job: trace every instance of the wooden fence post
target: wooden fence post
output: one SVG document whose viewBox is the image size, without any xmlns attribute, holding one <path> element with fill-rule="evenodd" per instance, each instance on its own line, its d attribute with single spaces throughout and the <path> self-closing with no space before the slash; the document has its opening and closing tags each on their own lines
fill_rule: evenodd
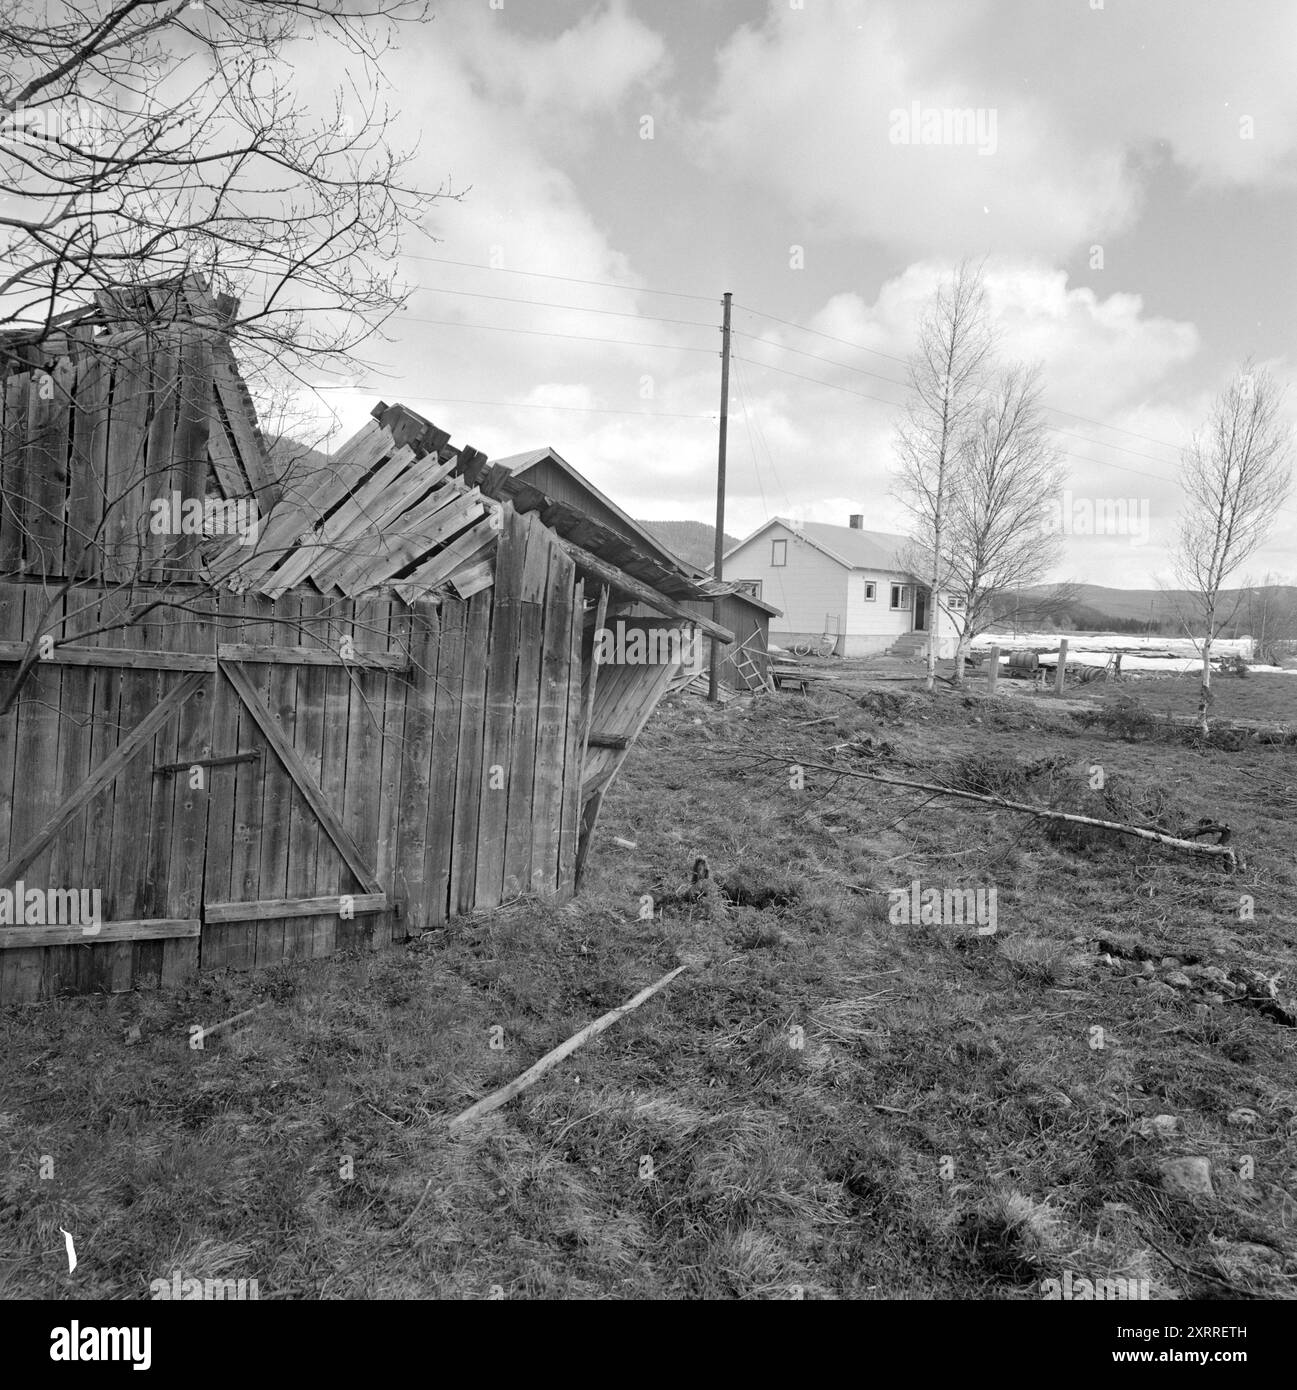
<svg viewBox="0 0 1297 1390">
<path fill-rule="evenodd" d="M 998 678 L 1000 651 L 999 646 L 993 646 L 990 650 L 987 683 L 987 695 L 994 695 Z"/>
<path fill-rule="evenodd" d="M 1060 643 L 1058 662 L 1055 678 L 1055 696 L 1063 695 L 1065 684 L 1065 672 L 1068 649 L 1068 640 L 1064 637 Z"/>
</svg>

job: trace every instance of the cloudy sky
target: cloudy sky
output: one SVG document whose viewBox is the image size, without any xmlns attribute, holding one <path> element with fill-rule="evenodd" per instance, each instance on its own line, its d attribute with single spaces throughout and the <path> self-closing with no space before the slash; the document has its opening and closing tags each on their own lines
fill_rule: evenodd
<svg viewBox="0 0 1297 1390">
<path fill-rule="evenodd" d="M 361 425 L 376 398 L 403 401 L 494 458 L 548 443 L 638 518 L 713 518 L 722 291 L 735 295 L 727 531 L 743 536 L 776 513 L 838 524 L 860 511 L 871 529 L 902 529 L 903 516 L 890 493 L 894 432 L 918 316 L 938 281 L 961 258 L 985 259 L 988 295 L 1005 357 L 1043 362 L 1050 413 L 1076 505 L 1123 497 L 1148 510 L 1149 537 L 1072 535 L 1058 576 L 1138 588 L 1165 574 L 1179 498 L 1179 453 L 1216 392 L 1249 354 L 1289 384 L 1297 374 L 1297 4 L 1274 0 L 727 0 L 450 0 L 386 62 L 400 139 L 416 142 L 422 182 L 461 190 L 408 239 L 401 269 L 414 295 L 384 344 L 372 344 L 359 388 L 325 391 L 341 440 Z M 1297 499 L 1249 570 L 1297 575 Z M 974 111 L 977 123 L 937 144 L 914 138 L 955 110 Z"/>
</svg>

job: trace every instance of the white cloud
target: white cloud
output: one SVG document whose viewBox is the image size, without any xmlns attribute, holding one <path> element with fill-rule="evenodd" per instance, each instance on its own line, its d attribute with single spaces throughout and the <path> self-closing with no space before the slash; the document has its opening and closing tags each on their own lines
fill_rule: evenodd
<svg viewBox="0 0 1297 1390">
<path fill-rule="evenodd" d="M 830 0 L 812 10 L 796 10 L 772 0 L 764 25 L 740 29 L 720 51 L 715 95 L 697 123 L 694 144 L 703 165 L 766 185 L 789 214 L 808 219 L 825 235 L 870 237 L 907 253 L 989 248 L 1056 256 L 1131 228 L 1142 204 L 1139 163 L 1162 142 L 1175 160 L 1204 182 L 1254 184 L 1293 181 L 1297 174 L 1297 85 L 1290 80 L 1291 54 L 1297 50 L 1297 7 L 1260 0 L 1237 6 L 1194 6 L 1190 24 L 1178 0 L 1059 15 L 1054 6 L 1014 7 L 1011 13 L 985 5 L 861 4 L 859 0 Z M 974 144 L 896 143 L 916 102 L 922 116 L 968 109 L 981 114 L 984 153 Z M 1250 140 L 1239 121 L 1253 120 Z"/>
<path fill-rule="evenodd" d="M 632 88 L 660 74 L 667 46 L 659 35 L 627 12 L 624 0 L 613 0 L 606 8 L 586 15 L 577 24 L 551 38 L 528 38 L 510 27 L 507 10 L 488 11 L 484 6 L 474 22 L 471 18 L 460 32 L 461 51 L 488 99 L 521 107 L 530 120 L 584 118 L 611 110 L 623 100 Z"/>
</svg>

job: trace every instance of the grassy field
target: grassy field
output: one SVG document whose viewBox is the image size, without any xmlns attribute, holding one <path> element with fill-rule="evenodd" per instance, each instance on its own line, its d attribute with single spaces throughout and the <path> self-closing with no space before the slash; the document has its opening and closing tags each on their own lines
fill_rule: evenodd
<svg viewBox="0 0 1297 1390">
<path fill-rule="evenodd" d="M 1290 975 L 1297 932 L 1291 826 L 1297 803 L 1297 748 L 1194 748 L 1097 708 L 1088 722 L 1038 701 L 857 684 L 718 709 L 691 699 L 661 708 L 608 799 L 581 899 L 560 908 L 522 904 L 441 930 L 401 950 L 211 978 L 184 995 L 145 994 L 13 1008 L 0 1015 L 0 1297 L 146 1297 L 155 1278 L 256 1278 L 260 1298 L 470 1297 L 1039 1299 L 1044 1278 L 1147 1279 L 1151 1298 L 1292 1298 L 1297 1290 L 1297 1087 Z M 934 782 L 1166 829 L 1226 819 L 1246 863 L 1238 874 L 1146 843 L 851 779 L 849 770 Z M 683 960 L 688 971 L 472 1132 L 449 1136 L 445 1120 Z M 893 921 L 891 890 L 995 888 L 997 931 Z M 1191 1197 L 1164 1186 L 1162 1162 L 1184 1156 L 1208 1160 L 1215 1195 Z M 191 1050 L 188 1030 L 268 1001 L 249 1023 Z M 59 1227 L 74 1233 L 81 1264 L 69 1277 Z M 830 764 L 794 789 L 790 764 Z M 702 854 L 712 875 L 696 887 L 690 869 Z M 1261 681 L 1221 682 L 1254 698 Z"/>
<path fill-rule="evenodd" d="M 1241 677 L 1225 675 L 1213 675 L 1211 714 L 1212 719 L 1267 721 L 1282 722 L 1297 726 L 1297 675 L 1262 674 Z M 1168 711 L 1177 715 L 1197 715 L 1200 680 L 1195 676 L 1182 675 L 1139 679 L 1123 686 L 1154 715 L 1162 715 Z"/>
</svg>

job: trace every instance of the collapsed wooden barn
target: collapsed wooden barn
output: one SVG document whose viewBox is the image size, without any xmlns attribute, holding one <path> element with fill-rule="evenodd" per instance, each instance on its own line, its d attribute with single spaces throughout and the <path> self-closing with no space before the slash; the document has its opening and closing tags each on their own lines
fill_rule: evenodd
<svg viewBox="0 0 1297 1390">
<path fill-rule="evenodd" d="M 532 894 L 570 895 L 605 791 L 678 665 L 601 666 L 593 659 L 595 624 L 632 602 L 729 637 L 682 606 L 703 596 L 695 582 L 635 553 L 622 537 L 575 512 L 498 498 L 499 470 L 410 410 L 379 404 L 370 423 L 320 469 L 274 467 L 229 343 L 233 307 L 192 279 L 113 296 L 40 332 L 3 337 L 0 561 L 0 1003 L 191 980 L 199 969 L 255 966 L 407 938 L 458 914 Z"/>
</svg>

